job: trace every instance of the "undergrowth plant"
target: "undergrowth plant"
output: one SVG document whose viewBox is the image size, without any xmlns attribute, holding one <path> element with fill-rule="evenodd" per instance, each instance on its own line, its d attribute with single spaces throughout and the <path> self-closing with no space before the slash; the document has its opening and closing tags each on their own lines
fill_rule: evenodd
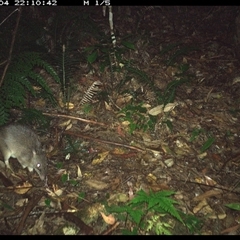
<svg viewBox="0 0 240 240">
<path fill-rule="evenodd" d="M 195 51 L 199 50 L 199 48 L 195 46 L 187 46 L 184 44 L 180 42 L 175 42 L 177 43 L 171 43 L 163 47 L 160 53 L 162 56 L 167 55 L 167 60 L 166 58 L 165 63 L 167 66 L 171 66 L 175 64 L 180 57 L 184 56 L 193 51 Z"/>
<path fill-rule="evenodd" d="M 203 129 L 200 129 L 197 128 L 193 129 L 193 130 L 189 141 L 192 142 L 201 134 L 205 134 L 207 139 L 202 146 L 200 150 L 202 154 L 204 152 L 209 148 L 210 148 L 215 141 L 215 139 L 212 135 L 212 133 L 208 132 Z"/>
<path fill-rule="evenodd" d="M 185 226 L 185 224 L 181 216 L 179 211 L 176 209 L 175 205 L 179 203 L 170 197 L 176 192 L 172 191 L 162 191 L 154 193 L 153 192 L 147 193 L 142 190 L 140 190 L 136 195 L 127 205 L 123 206 L 107 206 L 106 208 L 108 212 L 113 213 L 117 213 L 119 220 L 126 221 L 127 217 L 132 223 L 131 225 L 134 229 L 134 233 L 136 234 L 140 231 L 148 231 L 159 235 L 166 234 L 172 234 L 173 225 L 171 219 L 175 219 Z M 129 230 L 125 229 L 123 233 L 129 233 Z"/>
<path fill-rule="evenodd" d="M 40 9 L 35 9 L 29 12 L 26 8 L 22 9 L 21 20 L 18 29 L 14 47 L 13 56 L 17 53 L 22 52 L 39 52 L 47 58 L 48 66 L 42 67 L 49 73 L 45 67 L 55 66 L 58 71 L 58 81 L 60 82 L 62 99 L 58 99 L 60 105 L 70 107 L 65 103 L 69 103 L 71 95 L 76 89 L 76 88 L 72 86 L 72 80 L 77 70 L 82 69 L 79 63 L 85 63 L 86 59 L 83 48 L 87 42 L 87 44 L 94 38 L 100 38 L 106 34 L 101 33 L 99 26 L 94 21 L 91 16 L 91 12 L 96 12 L 92 9 L 81 9 L 73 7 L 54 9 L 57 11 L 47 11 Z M 15 21 L 4 21 L 5 26 L 2 32 L 4 37 L 2 41 L 0 41 L 2 51 L 0 53 L 0 58 L 5 59 L 9 49 L 9 40 L 12 36 Z M 40 64 L 34 60 L 40 59 L 35 54 L 33 64 Z M 4 110 L 1 106 L 0 109 L 1 113 L 4 114 Z M 19 63 L 21 64 L 23 60 L 19 59 Z"/>
<path fill-rule="evenodd" d="M 26 99 L 28 95 L 35 97 L 41 97 L 49 100 L 53 104 L 57 103 L 50 88 L 48 84 L 40 73 L 36 71 L 36 67 L 43 69 L 59 84 L 59 78 L 57 74 L 53 68 L 46 62 L 42 59 L 40 54 L 35 52 L 26 52 L 13 59 L 13 60 L 9 67 L 2 85 L 0 88 L 0 124 L 2 125 L 8 121 L 10 111 L 12 108 L 25 109 L 27 105 Z M 36 87 L 40 87 L 40 91 L 36 90 Z"/>
<path fill-rule="evenodd" d="M 156 97 L 156 104 L 165 106 L 169 103 L 173 103 L 175 99 L 177 89 L 180 85 L 184 84 L 189 81 L 189 78 L 184 75 L 187 70 L 189 66 L 179 66 L 180 72 L 177 76 L 180 79 L 171 81 L 167 86 L 165 90 L 162 92 L 154 86 L 152 82 L 147 75 L 143 72 L 137 69 L 130 67 L 128 68 L 129 72 L 133 73 L 138 76 L 139 81 L 147 83 L 151 90 L 155 93 Z M 129 131 L 131 134 L 136 130 L 141 130 L 145 131 L 148 129 L 153 130 L 158 117 L 149 115 L 146 108 L 142 107 L 142 104 L 135 104 L 133 100 L 133 102 L 124 107 L 120 112 L 124 114 L 123 120 L 129 122 Z M 169 128 L 170 126 L 167 120 L 164 122 L 168 123 Z"/>
<path fill-rule="evenodd" d="M 128 124 L 130 134 L 131 134 L 136 130 L 142 130 L 144 131 L 149 130 L 153 130 L 157 120 L 158 119 L 154 116 L 150 116 L 152 115 L 147 114 L 147 109 L 144 107 L 142 107 L 142 104 L 135 105 L 133 104 L 129 104 L 120 111 L 121 114 L 122 112 L 124 116 L 122 118 L 123 121 L 127 121 L 129 122 L 129 126 Z"/>
<path fill-rule="evenodd" d="M 189 65 L 185 63 L 178 64 L 179 57 L 182 57 L 190 52 L 198 49 L 195 47 L 187 46 L 181 43 L 170 44 L 164 47 L 160 53 L 160 54 L 166 58 L 164 65 L 169 66 L 173 66 L 178 69 L 177 73 L 173 76 L 173 80 L 169 82 L 165 89 L 161 90 L 157 87 L 155 85 L 154 81 L 143 71 L 136 66 L 134 60 L 127 58 L 125 53 L 136 50 L 134 44 L 130 41 L 125 40 L 119 42 L 115 48 L 112 48 L 111 41 L 107 42 L 105 37 L 104 43 L 92 45 L 84 49 L 87 55 L 87 61 L 91 67 L 96 61 L 100 66 L 100 71 L 103 72 L 106 68 L 110 69 L 111 75 L 110 84 L 113 90 L 120 94 L 126 93 L 132 96 L 132 102 L 123 108 L 120 112 L 124 114 L 123 120 L 129 122 L 129 130 L 131 134 L 136 130 L 141 130 L 145 131 L 148 129 L 153 129 L 157 119 L 148 114 L 146 109 L 139 104 L 137 94 L 124 86 L 134 78 L 139 82 L 144 89 L 147 89 L 154 93 L 155 97 L 155 104 L 159 105 L 163 104 L 163 107 L 169 103 L 173 103 L 175 99 L 177 90 L 180 86 L 189 82 L 193 76 L 188 73 Z M 120 81 L 116 83 L 113 72 L 120 73 Z"/>
</svg>

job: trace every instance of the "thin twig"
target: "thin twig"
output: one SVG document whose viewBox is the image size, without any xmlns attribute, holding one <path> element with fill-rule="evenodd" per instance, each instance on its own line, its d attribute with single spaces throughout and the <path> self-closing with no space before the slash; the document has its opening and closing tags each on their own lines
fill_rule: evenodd
<svg viewBox="0 0 240 240">
<path fill-rule="evenodd" d="M 102 233 L 101 235 L 110 235 L 111 231 L 112 233 L 114 229 L 115 230 L 120 223 L 121 222 L 117 222 L 112 226 L 110 226 L 112 227 Z"/>
<path fill-rule="evenodd" d="M 17 235 L 21 234 L 24 227 L 25 222 L 28 216 L 31 211 L 37 204 L 42 197 L 42 195 L 36 195 L 32 200 L 28 202 L 28 204 L 25 209 L 18 225 L 15 229 L 14 234 Z"/>
<path fill-rule="evenodd" d="M 54 117 L 68 118 L 71 119 L 78 120 L 84 122 L 90 123 L 103 126 L 107 127 L 109 126 L 104 123 L 94 121 L 86 119 L 81 118 L 68 115 L 59 114 L 49 113 L 43 113 L 43 115 Z"/>
<path fill-rule="evenodd" d="M 0 24 L 0 27 L 13 13 L 19 10 L 18 8 L 16 9 L 7 16 Z"/>
<path fill-rule="evenodd" d="M 84 138 L 88 139 L 92 139 L 90 140 L 95 141 L 108 144 L 112 145 L 119 146 L 127 148 L 134 150 L 136 150 L 140 152 L 145 152 L 145 149 L 144 149 L 137 147 L 124 144 L 120 143 L 114 142 L 109 141 L 95 138 L 89 136 L 83 135 L 82 134 L 70 131 L 66 131 L 65 134 L 71 135 Z"/>
</svg>

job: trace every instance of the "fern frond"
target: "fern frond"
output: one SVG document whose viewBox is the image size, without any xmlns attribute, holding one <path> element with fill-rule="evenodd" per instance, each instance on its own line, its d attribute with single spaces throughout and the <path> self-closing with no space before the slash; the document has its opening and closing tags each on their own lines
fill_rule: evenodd
<svg viewBox="0 0 240 240">
<path fill-rule="evenodd" d="M 25 77 L 21 77 L 16 80 L 14 81 L 17 82 L 18 82 L 23 86 L 35 97 L 36 97 L 36 93 L 32 85 L 29 80 Z"/>
<path fill-rule="evenodd" d="M 24 108 L 26 105 L 26 94 L 29 93 L 33 96 L 36 97 L 37 94 L 33 87 L 36 85 L 40 86 L 43 90 L 42 96 L 49 99 L 51 102 L 55 102 L 52 92 L 44 78 L 39 74 L 35 71 L 35 67 L 39 67 L 43 69 L 52 76 L 54 80 L 58 83 L 60 82 L 57 74 L 51 66 L 46 62 L 42 59 L 40 54 L 35 52 L 25 52 L 14 59 L 9 68 L 4 80 L 3 84 L 0 89 L 0 102 L 1 106 L 0 113 L 0 123 L 5 123 L 9 115 L 9 111 L 13 108 Z M 43 94 L 45 91 L 46 95 Z"/>
<path fill-rule="evenodd" d="M 28 76 L 32 79 L 36 81 L 38 85 L 42 87 L 47 93 L 51 94 L 52 92 L 50 88 L 48 86 L 44 78 L 39 74 L 35 72 L 29 72 L 29 75 Z"/>
<path fill-rule="evenodd" d="M 42 64 L 41 67 L 46 70 L 46 72 L 50 74 L 52 76 L 56 83 L 60 84 L 60 79 L 57 73 L 52 67 L 52 66 L 47 63 L 44 61 L 42 61 L 41 64 Z"/>
<path fill-rule="evenodd" d="M 183 223 L 183 221 L 180 216 L 177 210 L 173 205 L 178 203 L 174 200 L 169 197 L 175 193 L 172 191 L 162 191 L 155 193 L 151 192 L 148 194 L 142 190 L 140 190 L 135 198 L 132 199 L 131 203 L 136 206 L 142 203 L 148 203 L 148 210 L 152 210 L 150 209 L 157 211 L 161 213 L 168 213 Z"/>
<path fill-rule="evenodd" d="M 0 100 L 0 125 L 2 125 L 6 123 L 9 117 L 9 115 L 8 108 L 7 110 L 3 104 L 3 102 L 1 98 Z"/>
<path fill-rule="evenodd" d="M 16 81 L 12 82 L 13 81 L 9 81 L 9 84 L 4 84 L 1 90 L 1 93 L 4 98 L 5 102 L 4 104 L 6 108 L 17 107 L 23 107 L 25 104 L 25 98 L 26 92 L 24 87 L 20 82 Z"/>
<path fill-rule="evenodd" d="M 100 90 L 99 86 L 100 86 L 103 84 L 99 81 L 95 81 L 88 89 L 84 95 L 81 101 L 80 100 L 80 105 L 90 102 L 92 100 L 93 96 L 97 94 Z"/>
<path fill-rule="evenodd" d="M 168 213 L 177 219 L 181 222 L 183 223 L 183 221 L 180 216 L 177 210 L 174 206 L 173 204 L 174 204 L 178 203 L 174 200 L 168 197 L 162 197 L 158 198 L 157 196 L 157 199 L 153 200 L 153 203 L 149 204 L 149 208 L 150 206 L 150 205 L 155 204 L 153 207 L 154 210 L 160 212 L 166 212 Z"/>
<path fill-rule="evenodd" d="M 57 73 L 56 72 L 52 67 L 52 66 L 42 59 L 41 54 L 40 54 L 36 52 L 26 52 L 22 54 L 21 53 L 13 63 L 11 67 L 15 69 L 10 70 L 10 72 L 12 72 L 20 74 L 23 76 L 27 76 L 30 74 L 28 73 L 35 72 L 33 71 L 35 67 L 39 67 L 43 69 L 54 79 L 56 83 L 60 83 L 60 80 Z"/>
</svg>

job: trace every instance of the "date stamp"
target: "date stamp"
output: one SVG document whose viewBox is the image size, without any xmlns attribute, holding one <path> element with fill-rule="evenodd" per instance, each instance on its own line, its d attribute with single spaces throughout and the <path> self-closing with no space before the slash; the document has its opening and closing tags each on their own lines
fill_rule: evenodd
<svg viewBox="0 0 240 240">
<path fill-rule="evenodd" d="M 17 6 L 57 6 L 57 0 L 14 0 L 14 4 L 12 5 Z"/>
<path fill-rule="evenodd" d="M 16 7 L 25 6 L 57 6 L 57 0 L 13 0 L 0 0 L 0 6 L 18 6 Z"/>
<path fill-rule="evenodd" d="M 24 6 L 58 6 L 58 4 L 57 0 L 0 0 L 0 6 L 15 6 L 19 7 Z M 110 6 L 110 0 L 82 0 L 82 6 L 87 6 L 91 5 L 96 6 Z"/>
</svg>

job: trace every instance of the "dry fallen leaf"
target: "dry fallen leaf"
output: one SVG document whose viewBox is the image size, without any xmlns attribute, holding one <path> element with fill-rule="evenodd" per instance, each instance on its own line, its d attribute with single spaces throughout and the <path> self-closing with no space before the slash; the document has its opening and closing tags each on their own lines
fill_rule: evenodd
<svg viewBox="0 0 240 240">
<path fill-rule="evenodd" d="M 15 205 L 19 207 L 21 207 L 25 205 L 28 201 L 28 198 L 25 198 L 18 200 Z"/>
<path fill-rule="evenodd" d="M 45 216 L 45 212 L 43 212 L 40 217 L 36 219 L 35 223 L 32 228 L 29 229 L 28 234 L 31 235 L 35 235 L 46 234 L 46 230 L 44 224 L 45 220 L 44 222 Z"/>
<path fill-rule="evenodd" d="M 107 201 L 109 206 L 113 205 L 117 205 L 119 203 L 124 203 L 128 201 L 129 199 L 127 195 L 123 193 L 114 193 L 113 195 L 112 193 Z"/>
<path fill-rule="evenodd" d="M 207 217 L 210 219 L 217 219 L 221 220 L 226 218 L 227 215 L 224 213 L 219 213 L 221 214 L 216 214 L 208 215 Z"/>
<path fill-rule="evenodd" d="M 148 103 L 143 103 L 142 106 L 144 108 L 148 109 L 152 106 Z"/>
<path fill-rule="evenodd" d="M 74 108 L 74 104 L 69 102 L 64 103 L 63 104 L 62 99 L 59 99 L 58 103 L 59 102 L 60 107 L 65 108 L 69 110 L 73 109 Z"/>
<path fill-rule="evenodd" d="M 130 122 L 128 121 L 124 121 L 120 123 L 123 125 L 121 126 L 126 127 L 130 125 Z"/>
<path fill-rule="evenodd" d="M 206 157 L 208 155 L 206 154 L 208 153 L 204 152 L 201 154 L 197 155 L 197 156 L 200 160 Z"/>
<path fill-rule="evenodd" d="M 131 201 L 134 197 L 134 193 L 132 187 L 130 187 L 128 193 L 129 198 Z"/>
<path fill-rule="evenodd" d="M 115 224 L 116 220 L 112 214 L 111 214 L 107 216 L 102 212 L 100 212 L 104 220 L 107 224 L 111 225 Z"/>
<path fill-rule="evenodd" d="M 99 153 L 96 158 L 92 161 L 92 165 L 100 164 L 108 155 L 109 153 L 109 151 L 107 151 L 105 152 Z"/>
<path fill-rule="evenodd" d="M 232 85 L 236 84 L 236 83 L 240 82 L 240 77 L 237 77 L 233 79 Z"/>
<path fill-rule="evenodd" d="M 23 185 L 19 185 L 14 187 L 12 186 L 7 188 L 11 189 L 14 189 L 14 192 L 18 194 L 24 194 L 29 191 L 32 186 L 29 182 L 24 182 Z"/>
<path fill-rule="evenodd" d="M 203 176 L 205 177 L 205 184 L 207 185 L 214 186 L 218 183 L 215 181 L 211 178 L 207 176 Z"/>
<path fill-rule="evenodd" d="M 65 129 L 65 131 L 70 130 L 72 127 L 72 123 L 69 123 Z"/>
<path fill-rule="evenodd" d="M 105 101 L 104 104 L 105 102 L 105 109 L 109 111 L 113 111 L 112 107 Z"/>
<path fill-rule="evenodd" d="M 230 227 L 226 229 L 219 233 L 222 234 L 227 234 L 228 232 L 228 235 L 237 235 L 236 232 L 240 226 L 238 223 L 237 225 L 236 225 L 232 227 Z"/>
<path fill-rule="evenodd" d="M 210 190 L 206 192 L 205 192 L 202 194 L 194 198 L 193 201 L 200 201 L 207 198 L 215 196 L 219 196 L 217 195 L 222 194 L 222 190 L 218 189 L 220 190 Z"/>
<path fill-rule="evenodd" d="M 46 189 L 47 191 L 49 196 L 54 197 L 52 198 L 56 198 L 62 195 L 63 193 L 63 189 L 54 189 L 54 191 L 52 191 L 48 188 Z"/>
<path fill-rule="evenodd" d="M 163 112 L 163 106 L 165 105 L 161 104 L 163 105 L 159 105 L 151 109 L 150 109 L 148 113 L 150 114 L 148 115 L 156 116 L 161 113 Z"/>
<path fill-rule="evenodd" d="M 119 148 L 114 148 L 114 151 L 113 149 L 112 154 L 120 154 L 118 155 L 123 154 L 126 152 L 122 149 L 120 148 Z"/>
<path fill-rule="evenodd" d="M 118 99 L 116 101 L 117 106 L 122 106 L 123 104 L 127 104 L 131 100 L 133 96 L 129 94 L 125 94 L 121 96 L 118 96 Z"/>
<path fill-rule="evenodd" d="M 195 214 L 199 212 L 200 210 L 202 214 L 204 211 L 205 215 L 207 211 L 209 214 L 210 212 L 212 213 L 212 211 L 209 211 L 211 210 L 207 208 L 210 208 L 206 200 L 207 199 L 203 199 L 200 203 L 199 201 L 199 204 L 193 208 L 193 213 Z M 203 210 L 205 207 L 205 211 Z"/>
<path fill-rule="evenodd" d="M 147 177 L 146 177 L 148 182 L 150 183 L 154 182 L 155 183 L 157 179 L 156 176 L 154 176 L 151 172 L 150 175 L 149 173 Z"/>
<path fill-rule="evenodd" d="M 109 185 L 101 181 L 97 180 L 90 179 L 85 182 L 85 183 L 91 187 L 98 190 L 102 190 L 108 188 L 109 186 Z"/>
<path fill-rule="evenodd" d="M 71 154 L 69 153 L 65 156 L 65 160 L 69 160 L 71 156 Z"/>
<path fill-rule="evenodd" d="M 60 127 L 65 127 L 69 125 L 70 125 L 72 120 L 66 120 L 68 121 L 64 121 L 57 125 Z"/>
<path fill-rule="evenodd" d="M 64 227 L 63 230 L 64 235 L 76 235 L 77 233 L 76 229 L 70 226 L 66 227 Z"/>
<path fill-rule="evenodd" d="M 168 112 L 173 110 L 178 104 L 177 102 L 173 103 L 168 103 L 164 108 L 164 112 Z"/>
<path fill-rule="evenodd" d="M 82 178 L 82 173 L 80 168 L 78 164 L 77 166 L 77 176 L 78 180 L 80 178 Z"/>
<path fill-rule="evenodd" d="M 172 167 L 174 163 L 174 160 L 171 158 L 167 159 L 164 161 L 164 162 L 167 167 Z"/>
<path fill-rule="evenodd" d="M 118 135 L 122 136 L 123 138 L 125 135 L 120 125 L 117 126 L 117 131 Z"/>
<path fill-rule="evenodd" d="M 144 144 L 146 147 L 153 148 L 158 148 L 160 145 L 162 141 L 160 140 L 154 140 L 146 139 L 143 137 Z"/>
</svg>

